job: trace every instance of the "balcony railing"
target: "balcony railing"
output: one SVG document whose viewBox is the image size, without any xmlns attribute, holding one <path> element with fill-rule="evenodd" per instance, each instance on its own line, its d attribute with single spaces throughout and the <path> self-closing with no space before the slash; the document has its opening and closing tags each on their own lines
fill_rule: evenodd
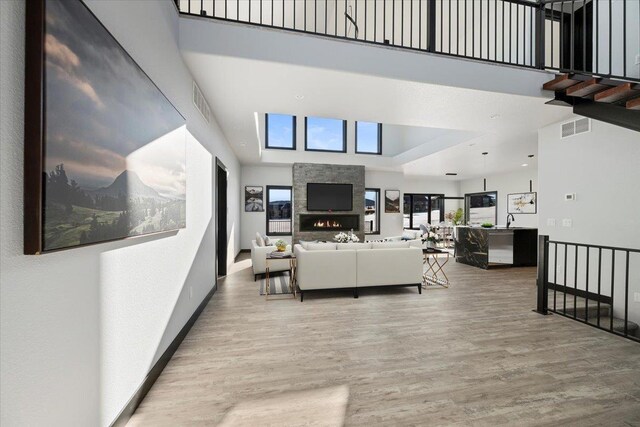
<svg viewBox="0 0 640 427">
<path fill-rule="evenodd" d="M 249 24 L 315 34 L 337 38 L 496 63 L 573 73 L 589 74 L 640 82 L 640 71 L 633 57 L 638 51 L 640 13 L 637 0 L 343 0 L 174 0 L 181 13 Z"/>
</svg>

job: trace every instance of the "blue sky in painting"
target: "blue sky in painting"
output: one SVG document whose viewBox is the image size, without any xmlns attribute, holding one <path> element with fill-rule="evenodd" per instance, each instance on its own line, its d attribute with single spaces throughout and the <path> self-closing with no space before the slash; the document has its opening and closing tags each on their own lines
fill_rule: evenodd
<svg viewBox="0 0 640 427">
<path fill-rule="evenodd" d="M 357 122 L 357 151 L 367 153 L 378 153 L 378 123 L 364 122 Z"/>
<path fill-rule="evenodd" d="M 338 119 L 334 119 L 311 117 L 307 117 L 307 149 L 322 150 L 341 151 L 343 148 L 344 135 L 343 134 L 343 121 Z"/>
<path fill-rule="evenodd" d="M 291 115 L 275 114 L 268 114 L 268 147 L 287 148 L 293 148 L 293 118 Z"/>
</svg>

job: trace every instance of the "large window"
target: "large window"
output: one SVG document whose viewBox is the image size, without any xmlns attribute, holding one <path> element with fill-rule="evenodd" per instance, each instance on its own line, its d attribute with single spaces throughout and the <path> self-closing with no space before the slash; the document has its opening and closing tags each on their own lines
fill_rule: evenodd
<svg viewBox="0 0 640 427">
<path fill-rule="evenodd" d="M 497 224 L 497 192 L 492 192 L 470 193 L 465 195 L 465 211 L 467 224 L 472 225 L 476 225 L 486 223 Z"/>
<path fill-rule="evenodd" d="M 365 191 L 365 234 L 380 234 L 380 189 L 367 188 Z"/>
<path fill-rule="evenodd" d="M 271 236 L 278 235 L 292 235 L 292 187 L 288 186 L 267 186 L 266 230 L 266 234 Z"/>
<path fill-rule="evenodd" d="M 333 119 L 313 117 L 305 117 L 305 148 L 307 151 L 346 152 L 346 120 Z"/>
<path fill-rule="evenodd" d="M 382 154 L 382 126 L 380 123 L 362 122 L 356 122 L 356 153 L 363 154 L 375 154 L 379 155 Z"/>
<path fill-rule="evenodd" d="M 271 149 L 281 149 L 296 150 L 296 117 L 294 116 L 281 114 L 265 114 L 265 126 L 266 132 L 265 143 L 265 147 Z"/>
<path fill-rule="evenodd" d="M 444 195 L 424 194 L 409 194 L 404 194 L 403 215 L 403 228 L 408 229 L 419 229 L 421 224 L 427 225 L 432 224 L 437 224 L 444 221 Z"/>
</svg>

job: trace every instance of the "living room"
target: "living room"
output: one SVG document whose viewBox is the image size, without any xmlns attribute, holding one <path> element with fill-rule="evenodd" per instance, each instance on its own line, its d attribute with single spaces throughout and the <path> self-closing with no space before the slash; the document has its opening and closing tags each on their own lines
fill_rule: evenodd
<svg viewBox="0 0 640 427">
<path fill-rule="evenodd" d="M 640 235 L 636 183 L 640 178 L 638 132 L 638 2 L 493 0 L 485 2 L 358 0 L 317 1 L 98 1 L 0 1 L 1 233 L 1 425 L 454 425 L 639 424 Z M 527 231 L 535 230 L 534 265 L 524 263 L 516 251 Z M 274 243 L 262 248 L 261 270 L 251 256 L 256 233 Z M 568 26 L 593 25 L 593 41 Z M 564 54 L 579 50 L 589 59 L 569 64 Z M 267 260 L 281 239 L 286 258 Z M 357 216 L 357 223 L 333 225 L 339 215 Z M 559 34 L 573 34 L 578 41 L 569 47 Z M 300 215 L 323 216 L 303 225 Z M 311 250 L 302 245 L 330 245 Z"/>
</svg>

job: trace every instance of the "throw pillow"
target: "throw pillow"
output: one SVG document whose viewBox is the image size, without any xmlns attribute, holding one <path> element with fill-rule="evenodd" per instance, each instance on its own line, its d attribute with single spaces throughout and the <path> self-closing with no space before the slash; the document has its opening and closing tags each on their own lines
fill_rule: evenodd
<svg viewBox="0 0 640 427">
<path fill-rule="evenodd" d="M 308 243 L 307 246 L 307 250 L 311 251 L 318 250 L 336 250 L 336 243 Z"/>
<path fill-rule="evenodd" d="M 265 246 L 265 242 L 264 239 L 259 232 L 256 232 L 256 242 L 259 247 L 261 247 Z"/>
<path fill-rule="evenodd" d="M 309 243 L 318 243 L 318 241 L 316 240 L 309 241 L 301 240 L 299 242 L 301 246 L 305 249 L 308 249 L 308 247 L 307 247 Z"/>
<path fill-rule="evenodd" d="M 267 236 L 265 236 L 264 239 L 265 246 L 270 246 L 275 245 L 275 242 L 272 242 L 270 238 Z"/>
<path fill-rule="evenodd" d="M 383 249 L 404 248 L 409 248 L 409 242 L 405 241 L 392 241 L 390 242 L 372 243 L 372 249 Z"/>
</svg>

